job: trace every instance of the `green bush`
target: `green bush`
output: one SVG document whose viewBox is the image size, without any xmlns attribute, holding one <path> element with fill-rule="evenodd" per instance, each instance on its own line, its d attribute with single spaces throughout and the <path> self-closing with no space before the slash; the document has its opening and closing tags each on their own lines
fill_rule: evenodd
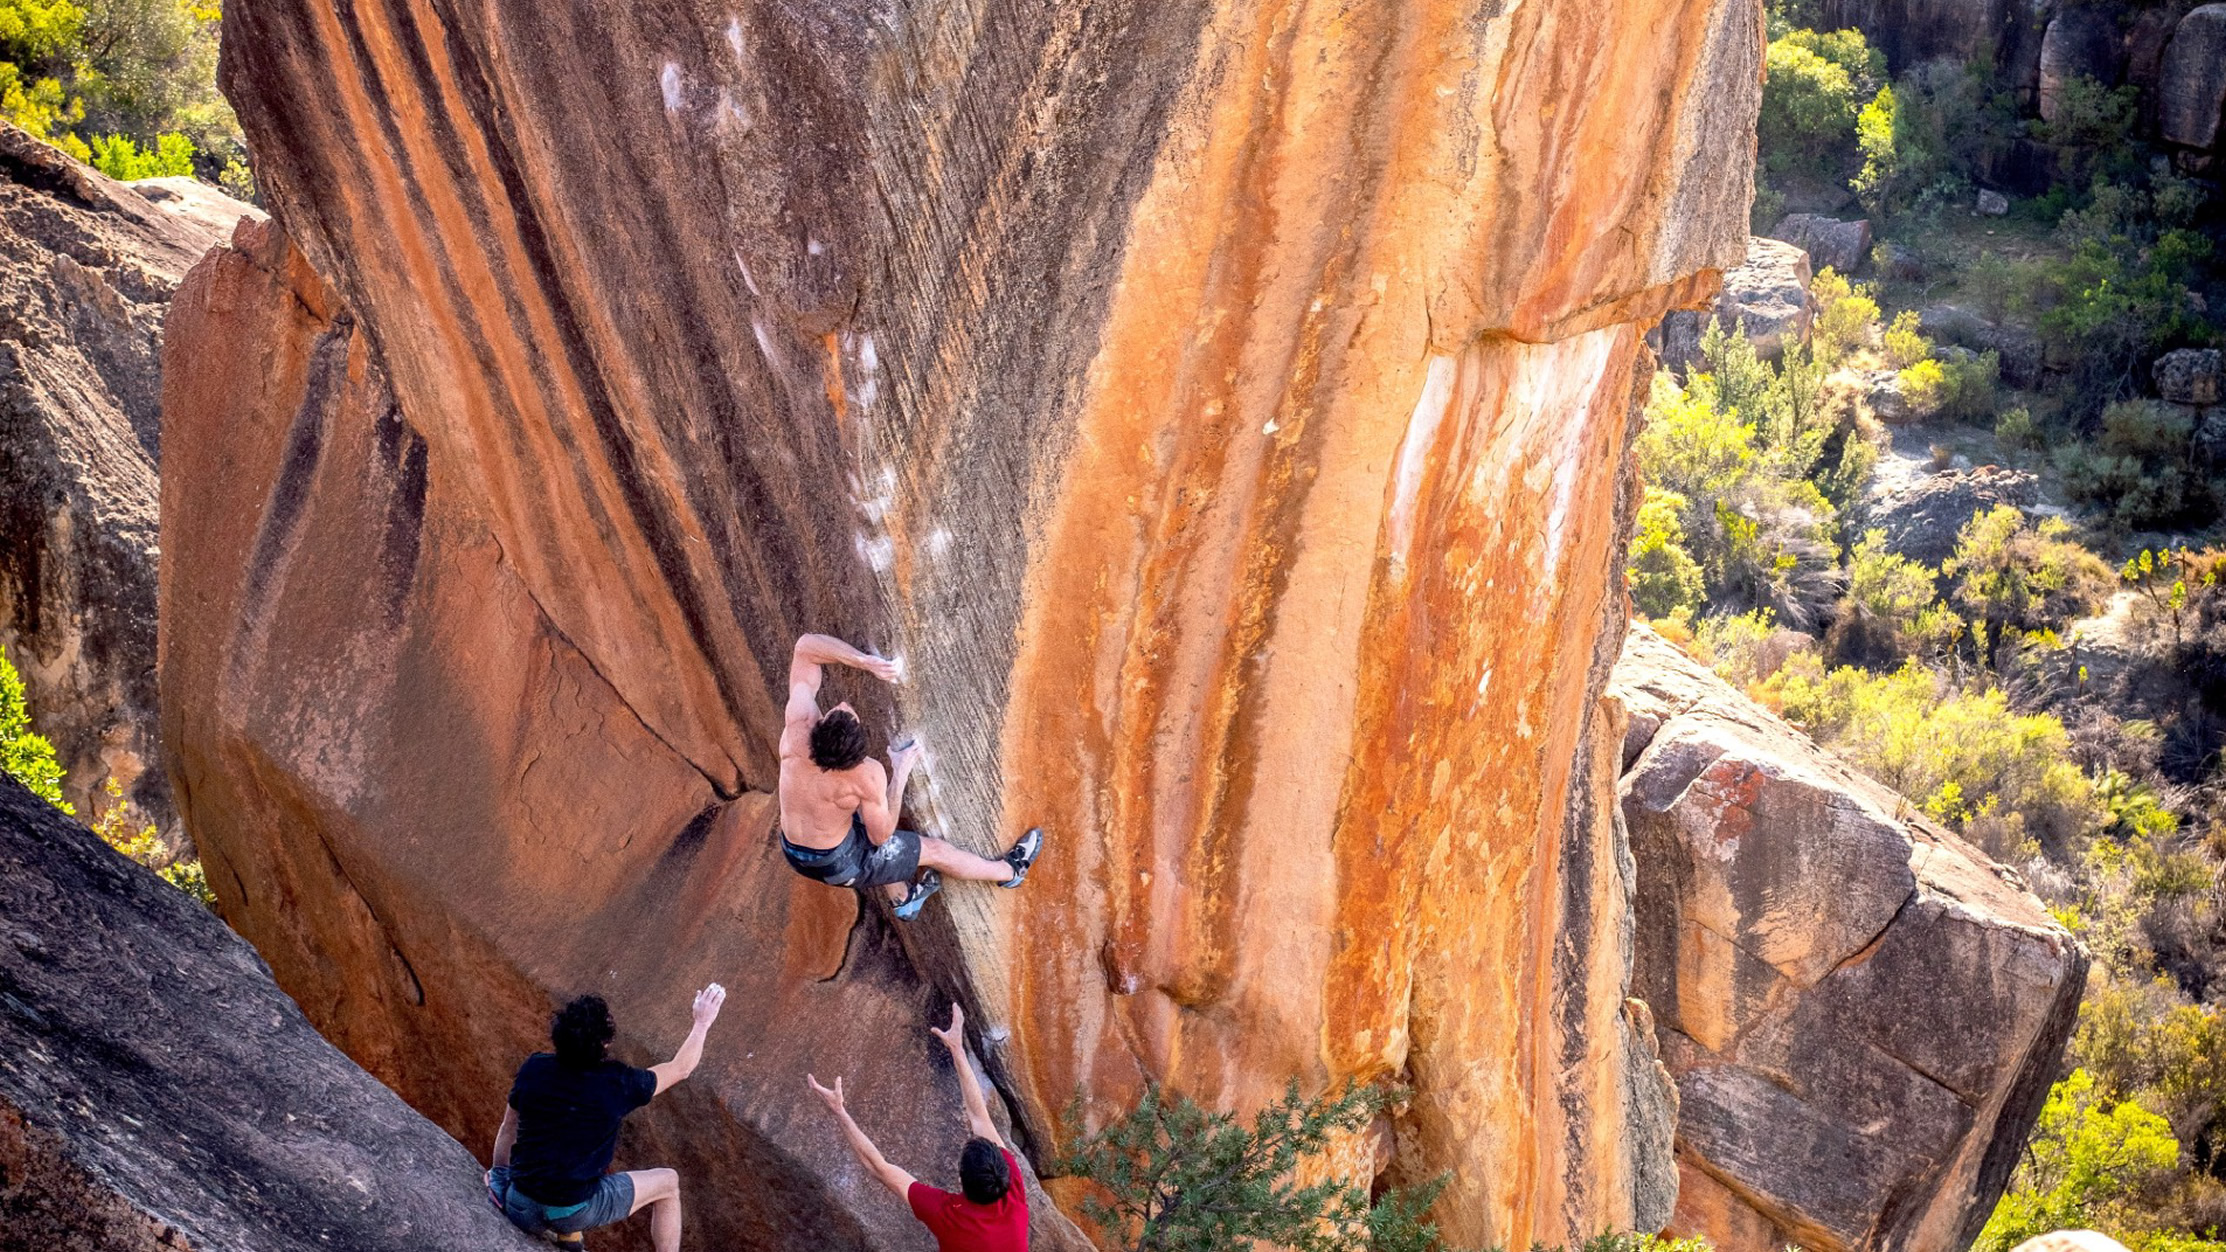
<svg viewBox="0 0 2226 1252">
<path fill-rule="evenodd" d="M 94 138 L 91 164 L 110 177 L 121 181 L 193 174 L 194 145 L 184 135 L 172 132 L 159 136 L 153 148 L 142 152 L 126 135 L 111 135 Z"/>
<path fill-rule="evenodd" d="M 63 772 L 51 742 L 32 731 L 24 684 L 19 674 L 0 647 L 0 768 L 36 795 L 72 815 L 75 809 L 62 797 L 61 786 Z"/>
<path fill-rule="evenodd" d="M 2043 518 L 2036 524 L 2011 505 L 2000 505 L 1971 519 L 1959 532 L 1955 553 L 1942 567 L 1952 584 L 1951 600 L 1998 641 L 2006 631 L 2056 630 L 2100 607 L 2113 589 L 2112 571 L 2100 559 L 2070 538 L 2070 526 L 2058 518 Z"/>
<path fill-rule="evenodd" d="M 1811 349 L 1816 360 L 1828 368 L 1835 366 L 1851 354 L 1867 347 L 1879 334 L 1880 310 L 1871 286 L 1854 284 L 1827 266 L 1812 280 L 1811 295 L 1817 310 L 1812 322 Z"/>
<path fill-rule="evenodd" d="M 2206 480 L 2194 467 L 2192 453 L 2193 418 L 2175 406 L 2151 401 L 2128 401 L 2110 405 L 2103 413 L 2100 433 L 2093 443 L 2067 446 L 2056 457 L 2066 493 L 2073 500 L 2093 506 L 2118 525 L 2132 529 L 2149 529 L 2202 523 L 2216 516 L 2218 507 Z"/>
<path fill-rule="evenodd" d="M 1636 612 L 1650 619 L 1691 619 L 1705 604 L 1705 582 L 1700 566 L 1687 550 L 1681 519 L 1691 504 L 1683 495 L 1649 486 L 1639 510 L 1628 562 L 1631 599 Z"/>
<path fill-rule="evenodd" d="M 1869 47 L 1860 32 L 1851 30 L 1826 33 L 1803 29 L 1791 31 L 1768 44 L 1762 106 L 1758 120 L 1758 146 L 1765 169 L 1772 173 L 1840 168 L 1852 154 L 1855 122 L 1862 102 L 1875 91 L 1884 71 L 1883 56 Z"/>
<path fill-rule="evenodd" d="M 1900 370 L 1929 359 L 1933 350 L 1933 344 L 1920 333 L 1919 316 L 1915 311 L 1904 311 L 1897 314 L 1881 336 L 1882 349 L 1889 367 Z"/>
<path fill-rule="evenodd" d="M 1980 1252 L 2005 1252 L 2031 1237 L 2063 1229 L 2127 1230 L 2130 1225 L 2146 1225 L 2138 1215 L 2142 1203 L 2179 1165 L 2180 1147 L 2165 1119 L 2129 1099 L 2112 1101 L 2097 1094 L 2092 1074 L 2079 1068 L 2053 1088 L 2011 1184 L 1973 1247 Z"/>
<path fill-rule="evenodd" d="M 1294 1080 L 1282 1098 L 1260 1111 L 1248 1125 L 1151 1086 L 1130 1114 L 1080 1141 L 1058 1164 L 1059 1173 L 1094 1184 L 1099 1193 L 1084 1197 L 1083 1214 L 1127 1252 L 1212 1252 L 1259 1243 L 1300 1252 L 1439 1252 L 1445 1245 L 1437 1229 L 1422 1218 L 1446 1184 L 1444 1176 L 1414 1188 L 1395 1188 L 1372 1200 L 1368 1187 L 1334 1177 L 1303 1185 L 1297 1178 L 1305 1167 L 1318 1164 L 1336 1136 L 1358 1132 L 1396 1097 L 1377 1088 L 1352 1085 L 1313 1099 L 1302 1098 Z"/>
<path fill-rule="evenodd" d="M 1848 587 L 1836 614 L 1830 639 L 1832 654 L 1843 662 L 1865 665 L 1891 665 L 1916 655 L 1942 653 L 1962 635 L 1963 625 L 1959 618 L 1937 606 L 1937 574 L 1929 566 L 1887 550 L 1883 530 L 1869 530 L 1848 556 Z"/>
<path fill-rule="evenodd" d="M 1949 385 L 1945 371 L 1940 362 L 1924 359 L 1900 370 L 1898 378 L 1902 394 L 1911 414 L 1920 421 L 1939 414 L 1949 399 Z"/>
</svg>

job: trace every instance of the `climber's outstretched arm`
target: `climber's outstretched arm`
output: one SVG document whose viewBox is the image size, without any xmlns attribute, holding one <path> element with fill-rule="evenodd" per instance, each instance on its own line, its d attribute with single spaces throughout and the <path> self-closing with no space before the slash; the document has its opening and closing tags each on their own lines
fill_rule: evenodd
<svg viewBox="0 0 2226 1252">
<path fill-rule="evenodd" d="M 963 1009 L 954 1001 L 949 1025 L 942 1029 L 930 1027 L 930 1031 L 944 1044 L 949 1052 L 957 1074 L 970 1133 L 1009 1151 L 989 1113 L 984 1094 L 965 1052 Z"/>
<path fill-rule="evenodd" d="M 856 668 L 892 683 L 900 681 L 900 671 L 895 662 L 870 655 L 832 636 L 807 633 L 799 638 L 793 647 L 781 750 L 784 756 L 803 754 L 811 728 L 822 716 L 817 700 L 827 664 L 841 664 Z"/>
<path fill-rule="evenodd" d="M 832 1090 L 818 1083 L 815 1076 L 807 1074 L 807 1080 L 812 1089 L 836 1117 L 855 1156 L 883 1185 L 900 1199 L 908 1201 L 909 1191 L 916 1179 L 907 1171 L 888 1161 L 852 1118 L 845 1105 L 842 1079 L 838 1077 Z"/>
</svg>

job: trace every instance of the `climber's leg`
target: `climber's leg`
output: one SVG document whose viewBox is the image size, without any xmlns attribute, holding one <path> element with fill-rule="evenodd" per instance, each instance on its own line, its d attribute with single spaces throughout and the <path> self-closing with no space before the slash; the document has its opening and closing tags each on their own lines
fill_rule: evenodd
<svg viewBox="0 0 2226 1252">
<path fill-rule="evenodd" d="M 1010 859 L 984 857 L 937 838 L 920 836 L 919 865 L 936 869 L 953 878 L 1002 884 L 1011 881 L 1017 874 L 1025 876 L 1025 869 L 1017 867 Z"/>
<path fill-rule="evenodd" d="M 633 1201 L 630 1213 L 638 1213 L 646 1207 L 650 1210 L 652 1239 L 655 1252 L 679 1252 L 682 1229 L 682 1213 L 678 1175 L 672 1168 L 628 1172 L 623 1176 L 633 1181 Z"/>
</svg>

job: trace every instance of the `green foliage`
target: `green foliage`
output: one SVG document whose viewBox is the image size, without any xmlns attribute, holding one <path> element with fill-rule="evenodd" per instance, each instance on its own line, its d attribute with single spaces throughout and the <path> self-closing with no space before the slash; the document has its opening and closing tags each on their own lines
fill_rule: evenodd
<svg viewBox="0 0 2226 1252">
<path fill-rule="evenodd" d="M 2061 154 L 2066 174 L 2074 181 L 2085 181 L 2100 168 L 2120 175 L 2129 172 L 2127 158 L 2133 148 L 2130 142 L 2139 107 L 2139 88 L 2129 85 L 2113 89 L 2086 75 L 2075 75 L 2058 86 L 2052 111 L 2056 114 L 2055 121 L 2035 120 L 2030 127 L 2035 139 L 2071 151 Z"/>
<path fill-rule="evenodd" d="M 1858 767 L 1919 804 L 1997 857 L 2015 857 L 2030 851 L 2029 839 L 2059 845 L 2096 827 L 2103 817 L 2091 783 L 2071 759 L 2068 732 L 2053 715 L 2016 713 L 2000 689 L 1960 690 L 1914 660 L 1890 674 L 1877 675 L 1847 665 L 1827 671 L 1811 659 L 1795 656 L 1773 681 L 1771 691 L 1786 716 Z"/>
<path fill-rule="evenodd" d="M 1892 368 L 1902 370 L 1932 358 L 1933 344 L 1920 333 L 1919 316 L 1915 311 L 1904 311 L 1897 314 L 1881 336 L 1882 349 L 1888 365 Z"/>
<path fill-rule="evenodd" d="M 1869 530 L 1848 556 L 1848 587 L 1833 625 L 1832 652 L 1842 660 L 1862 664 L 1892 664 L 1917 655 L 1942 655 L 1964 633 L 1962 620 L 1937 604 L 1937 573 L 1925 565 L 1886 550 L 1884 531 Z"/>
<path fill-rule="evenodd" d="M 2193 597 L 2218 586 L 2218 558 L 2198 555 L 2183 546 L 2167 550 L 2143 549 L 2120 569 L 2120 580 L 2140 592 L 2155 618 L 2169 623 L 2175 648 L 2183 642 L 2194 608 Z"/>
<path fill-rule="evenodd" d="M 153 149 L 142 151 L 126 135 L 97 136 L 92 143 L 92 164 L 110 177 L 125 181 L 138 179 L 193 174 L 194 145 L 183 135 L 174 132 L 160 135 Z"/>
<path fill-rule="evenodd" d="M 1863 99 L 1875 91 L 1884 74 L 1883 57 L 1854 29 L 1827 33 L 1804 29 L 1791 31 L 1769 43 L 1763 101 L 1758 122 L 1758 146 L 1765 169 L 1775 174 L 1798 169 L 1839 168 L 1852 152 L 1855 122 Z"/>
<path fill-rule="evenodd" d="M 2019 405 L 2007 409 L 2000 413 L 1994 425 L 1994 432 L 1998 440 L 2008 446 L 2018 448 L 2032 448 L 2040 446 L 2041 439 L 2038 429 L 2030 412 L 2025 406 Z"/>
<path fill-rule="evenodd" d="M 1871 286 L 1854 284 L 1828 266 L 1815 276 L 1810 290 L 1817 311 L 1812 323 L 1811 348 L 1816 360 L 1827 368 L 1836 366 L 1852 353 L 1863 349 L 1879 336 L 1880 310 Z"/>
<path fill-rule="evenodd" d="M 2095 611 L 2107 597 L 2112 585 L 2111 572 L 2098 558 L 2070 538 L 2070 527 L 2060 519 L 2044 518 L 2036 524 L 2013 506 L 2001 505 L 1975 516 L 1959 531 L 1956 551 L 1942 570 L 1953 581 L 1952 602 L 1985 628 L 1990 640 L 1999 641 L 2007 630 L 2028 631 L 2062 628 L 2074 617 Z"/>
<path fill-rule="evenodd" d="M 1096 1185 L 1082 1205 L 1087 1218 L 1128 1252 L 1217 1252 L 1255 1242 L 1305 1252 L 1366 1248 L 1374 1252 L 1437 1252 L 1445 1246 L 1435 1226 L 1422 1218 L 1446 1183 L 1444 1177 L 1414 1188 L 1396 1188 L 1371 1203 L 1367 1186 L 1333 1177 L 1304 1185 L 1297 1180 L 1304 1166 L 1319 1163 L 1335 1137 L 1360 1131 L 1395 1098 L 1378 1088 L 1349 1085 L 1332 1094 L 1303 1099 L 1294 1080 L 1280 1099 L 1259 1112 L 1249 1126 L 1152 1087 L 1129 1115 L 1086 1138 L 1061 1159 L 1058 1171 Z"/>
<path fill-rule="evenodd" d="M 110 777 L 103 786 L 110 803 L 91 828 L 102 840 L 119 853 L 154 872 L 165 881 L 185 892 L 205 907 L 214 908 L 215 902 L 200 861 L 173 856 L 162 845 L 154 825 L 139 819 L 116 780 Z"/>
<path fill-rule="evenodd" d="M 1856 127 L 1858 147 L 1862 157 L 1862 166 L 1850 184 L 1867 211 L 1884 216 L 1897 191 L 1901 172 L 1901 156 L 1896 143 L 1896 110 L 1893 89 L 1888 86 L 1880 89 L 1858 114 Z"/>
<path fill-rule="evenodd" d="M 75 809 L 61 796 L 63 772 L 51 743 L 31 729 L 24 684 L 19 674 L 0 647 L 0 768 L 36 795 L 72 815 Z"/>
<path fill-rule="evenodd" d="M 1683 495 L 1649 486 L 1637 515 L 1635 531 L 1629 554 L 1630 592 L 1635 610 L 1645 617 L 1657 619 L 1679 618 L 1688 620 L 1704 605 L 1705 584 L 1701 568 L 1687 550 L 1681 518 L 1691 505 Z"/>
<path fill-rule="evenodd" d="M 77 43 L 85 15 L 83 10 L 68 0 L 0 0 L 0 59 L 35 67 L 48 66 L 64 60 Z"/>
<path fill-rule="evenodd" d="M 2194 464 L 2192 450 L 2193 418 L 2175 406 L 2153 401 L 2127 401 L 2110 405 L 2103 413 L 2100 435 L 2090 444 L 2066 446 L 2056 457 L 2067 496 L 2095 507 L 2123 528 L 2142 529 L 2199 523 L 2216 516 L 2218 506 L 2208 484 Z"/>
<path fill-rule="evenodd" d="M 2098 1094 L 2092 1074 L 2078 1068 L 2052 1090 L 2013 1182 L 1975 1244 L 1979 1252 L 2004 1252 L 2031 1237 L 2056 1230 L 2125 1227 L 2117 1216 L 2170 1176 L 2179 1163 L 2180 1147 L 2165 1119 L 2129 1099 L 2112 1101 Z"/>
<path fill-rule="evenodd" d="M 1928 419 L 1940 413 L 1949 398 L 1949 386 L 1945 370 L 1939 362 L 1925 359 L 1901 369 L 1897 375 L 1903 396 L 1912 415 L 1919 420 Z"/>
</svg>

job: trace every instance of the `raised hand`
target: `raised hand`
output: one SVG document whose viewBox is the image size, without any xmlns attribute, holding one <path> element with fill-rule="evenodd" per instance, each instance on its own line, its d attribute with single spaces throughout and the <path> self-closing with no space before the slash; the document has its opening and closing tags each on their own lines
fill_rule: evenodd
<svg viewBox="0 0 2226 1252">
<path fill-rule="evenodd" d="M 842 1079 L 839 1075 L 832 1089 L 821 1085 L 814 1075 L 807 1073 L 807 1082 L 820 1099 L 831 1111 L 839 1116 L 846 1113 Z"/>
<path fill-rule="evenodd" d="M 726 992 L 722 985 L 714 982 L 699 991 L 695 997 L 692 1008 L 693 1022 L 700 1027 L 708 1027 L 718 1016 L 726 997 Z"/>
<path fill-rule="evenodd" d="M 928 1027 L 929 1031 L 945 1044 L 954 1054 L 964 1052 L 964 1016 L 962 1008 L 954 1000 L 949 1025 L 945 1028 Z"/>
<path fill-rule="evenodd" d="M 861 656 L 859 663 L 860 668 L 888 683 L 899 684 L 903 681 L 903 670 L 900 662 L 875 656 Z"/>
</svg>

